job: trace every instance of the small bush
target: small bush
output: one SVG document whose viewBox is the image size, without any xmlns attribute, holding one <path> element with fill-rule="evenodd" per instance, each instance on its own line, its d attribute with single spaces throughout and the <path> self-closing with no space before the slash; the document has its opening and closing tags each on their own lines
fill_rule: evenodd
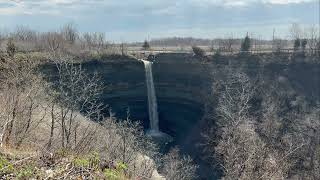
<svg viewBox="0 0 320 180">
<path fill-rule="evenodd" d="M 128 168 L 127 164 L 123 163 L 119 162 L 121 163 L 117 163 L 117 165 L 116 169 L 106 169 L 104 170 L 104 174 L 108 179 L 112 180 L 127 179 L 126 176 L 126 171 Z"/>
<path fill-rule="evenodd" d="M 77 157 L 73 160 L 73 164 L 75 167 L 84 168 L 92 168 L 97 170 L 99 169 L 100 161 L 100 157 L 98 153 L 94 152 L 93 153 L 88 155 L 84 157 Z"/>
<path fill-rule="evenodd" d="M 192 49 L 195 55 L 199 57 L 204 57 L 205 55 L 205 51 L 199 47 L 195 46 L 192 46 Z"/>
<path fill-rule="evenodd" d="M 126 164 L 122 162 L 121 162 L 117 164 L 117 169 L 121 171 L 126 171 L 128 168 L 127 164 Z"/>
<path fill-rule="evenodd" d="M 26 166 L 28 167 L 25 167 L 19 170 L 16 175 L 17 179 L 28 179 L 34 177 L 34 173 L 35 171 L 34 167 L 30 166 Z"/>
<path fill-rule="evenodd" d="M 89 168 L 90 166 L 90 162 L 88 158 L 80 158 L 78 157 L 73 160 L 73 164 L 75 167 L 84 168 Z"/>
<path fill-rule="evenodd" d="M 14 171 L 14 167 L 13 166 L 5 157 L 1 156 L 0 157 L 0 176 L 2 176 L 6 174 L 12 173 Z"/>
<path fill-rule="evenodd" d="M 7 54 L 11 57 L 13 57 L 14 56 L 16 52 L 16 48 L 15 44 L 14 44 L 12 39 L 9 39 L 7 43 L 7 47 L 6 48 Z"/>
<path fill-rule="evenodd" d="M 177 179 L 182 180 L 197 179 L 196 171 L 198 167 L 197 164 L 196 166 L 190 156 L 181 156 L 178 148 L 173 148 L 164 156 L 163 161 L 163 167 L 162 172 L 166 177 L 168 179 Z"/>
</svg>

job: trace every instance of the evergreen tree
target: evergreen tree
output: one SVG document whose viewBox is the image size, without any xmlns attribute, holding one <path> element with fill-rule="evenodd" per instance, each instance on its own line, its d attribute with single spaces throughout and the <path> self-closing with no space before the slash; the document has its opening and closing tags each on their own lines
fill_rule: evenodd
<svg viewBox="0 0 320 180">
<path fill-rule="evenodd" d="M 246 52 L 250 50 L 251 45 L 251 41 L 248 35 L 247 34 L 244 40 L 241 45 L 241 51 Z"/>
<path fill-rule="evenodd" d="M 300 49 L 301 43 L 301 41 L 298 37 L 296 40 L 295 38 L 294 45 L 294 51 L 296 52 Z"/>
<path fill-rule="evenodd" d="M 307 39 L 302 39 L 301 43 L 301 47 L 304 54 L 305 52 L 307 43 Z"/>
<path fill-rule="evenodd" d="M 205 51 L 199 47 L 195 46 L 192 46 L 192 49 L 195 55 L 199 57 L 204 57 L 205 55 Z"/>
<path fill-rule="evenodd" d="M 145 50 L 149 50 L 150 49 L 150 45 L 148 41 L 146 40 L 145 39 L 143 46 L 141 47 Z"/>
</svg>

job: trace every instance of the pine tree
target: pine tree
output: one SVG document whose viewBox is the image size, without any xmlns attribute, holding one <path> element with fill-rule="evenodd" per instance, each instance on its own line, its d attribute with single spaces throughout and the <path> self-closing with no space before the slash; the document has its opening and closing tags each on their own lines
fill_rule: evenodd
<svg viewBox="0 0 320 180">
<path fill-rule="evenodd" d="M 250 50 L 251 45 L 251 41 L 248 35 L 247 34 L 242 44 L 241 45 L 241 51 L 246 52 Z"/>
<path fill-rule="evenodd" d="M 300 49 L 301 43 L 301 41 L 298 37 L 296 40 L 295 38 L 294 45 L 294 51 L 296 52 Z"/>
<path fill-rule="evenodd" d="M 301 44 L 301 46 L 303 53 L 305 52 L 307 43 L 308 43 L 307 39 L 302 39 Z"/>
<path fill-rule="evenodd" d="M 150 49 L 150 45 L 148 41 L 146 40 L 145 39 L 143 46 L 141 47 L 145 50 L 146 50 Z"/>
</svg>

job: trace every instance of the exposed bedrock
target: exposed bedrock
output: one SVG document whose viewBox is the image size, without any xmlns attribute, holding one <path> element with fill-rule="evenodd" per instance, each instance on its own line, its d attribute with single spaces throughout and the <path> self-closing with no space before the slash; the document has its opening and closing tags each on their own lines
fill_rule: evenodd
<svg viewBox="0 0 320 180">
<path fill-rule="evenodd" d="M 208 122 L 202 118 L 204 113 L 204 105 L 208 97 L 205 95 L 210 91 L 212 84 L 212 79 L 220 77 L 214 77 L 213 72 L 221 68 L 230 67 L 235 70 L 241 68 L 251 77 L 256 77 L 259 73 L 264 80 L 273 81 L 277 81 L 291 87 L 294 91 L 295 96 L 303 96 L 313 103 L 319 103 L 320 97 L 320 63 L 304 58 L 298 58 L 278 57 L 270 55 L 260 56 L 250 56 L 216 57 L 209 60 L 202 60 L 187 54 L 160 54 L 155 56 L 155 61 L 152 66 L 154 82 L 158 105 L 159 119 L 160 130 L 168 134 L 174 138 L 174 144 L 179 146 L 187 153 L 191 155 L 200 164 L 205 162 L 201 160 L 201 149 L 197 145 L 201 137 L 201 132 Z M 102 83 L 106 85 L 101 101 L 109 105 L 117 118 L 126 118 L 128 109 L 130 110 L 130 119 L 141 122 L 145 129 L 149 129 L 147 89 L 145 78 L 145 70 L 142 62 L 134 59 L 124 58 L 111 59 L 94 60 L 83 63 L 83 67 L 90 73 L 97 72 L 101 78 Z M 208 168 L 202 168 L 200 174 L 207 175 L 213 171 Z M 209 166 L 202 164 L 203 167 Z"/>
</svg>

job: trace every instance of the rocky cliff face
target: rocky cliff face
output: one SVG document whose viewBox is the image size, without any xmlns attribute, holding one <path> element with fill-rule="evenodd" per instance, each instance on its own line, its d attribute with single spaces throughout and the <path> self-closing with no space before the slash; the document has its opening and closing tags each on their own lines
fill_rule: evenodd
<svg viewBox="0 0 320 180">
<path fill-rule="evenodd" d="M 269 55 L 261 56 L 250 56 L 216 57 L 201 60 L 188 54 L 159 54 L 154 58 L 153 69 L 153 75 L 157 97 L 160 126 L 160 130 L 170 135 L 175 139 L 174 144 L 178 144 L 187 153 L 191 154 L 200 164 L 205 162 L 201 160 L 201 149 L 195 147 L 201 137 L 202 127 L 206 125 L 206 120 L 202 119 L 204 112 L 204 106 L 207 99 L 206 94 L 210 91 L 212 84 L 212 80 L 220 77 L 214 77 L 213 72 L 217 71 L 222 68 L 243 69 L 249 76 L 254 78 L 260 75 L 264 80 L 273 81 L 285 81 L 285 85 L 290 85 L 296 96 L 304 96 L 313 103 L 319 103 L 320 99 L 320 63 L 316 58 L 312 59 L 298 57 L 294 58 L 273 56 Z M 82 64 L 85 69 L 90 73 L 98 72 L 102 82 L 106 87 L 100 101 L 109 105 L 118 118 L 126 118 L 129 109 L 131 119 L 142 123 L 146 130 L 149 128 L 147 96 L 147 87 L 145 81 L 145 72 L 143 63 L 137 60 L 128 58 L 121 58 L 113 59 L 108 58 L 101 60 L 93 60 Z M 213 171 L 210 169 L 200 168 L 203 172 L 200 174 L 207 174 Z M 207 164 L 203 167 L 209 167 Z"/>
<path fill-rule="evenodd" d="M 206 61 L 202 61 L 188 54 L 160 54 L 155 57 L 153 65 L 153 74 L 155 85 L 157 98 L 160 123 L 160 129 L 165 132 L 176 138 L 177 142 L 186 137 L 186 132 L 191 132 L 194 127 L 196 127 L 204 112 L 204 104 L 206 100 L 206 94 L 210 91 L 212 79 L 220 77 L 214 77 L 213 72 L 220 68 L 230 67 L 236 69 L 243 68 L 249 76 L 256 77 L 259 73 L 264 79 L 273 80 L 285 79 L 293 88 L 297 94 L 310 98 L 313 102 L 320 100 L 320 67 L 319 63 L 312 62 L 308 63 L 304 62 L 299 62 L 299 59 L 294 59 L 288 60 L 288 57 L 261 56 L 229 57 L 215 57 Z M 110 106 L 118 118 L 126 118 L 127 110 L 130 109 L 130 115 L 131 119 L 141 121 L 145 128 L 148 128 L 149 124 L 148 118 L 147 89 L 145 82 L 145 73 L 143 63 L 137 60 L 125 58 L 114 60 L 109 59 L 97 61 L 90 61 L 82 65 L 90 72 L 97 72 L 100 76 L 103 83 L 107 86 L 102 97 L 102 101 Z"/>
<path fill-rule="evenodd" d="M 204 90 L 209 88 L 209 84 L 203 66 L 198 63 L 192 65 L 187 63 L 171 61 L 159 61 L 153 63 L 153 74 L 158 104 L 158 108 L 160 123 L 160 129 L 174 137 L 176 140 L 185 138 L 185 133 L 191 131 L 191 129 L 201 118 L 203 114 L 203 98 Z M 143 63 L 136 60 L 127 59 L 123 59 L 116 61 L 91 61 L 83 65 L 90 72 L 98 72 L 104 84 L 107 86 L 102 97 L 102 101 L 110 106 L 118 118 L 126 118 L 128 107 L 130 110 L 130 115 L 131 119 L 141 121 L 146 129 L 149 126 L 147 96 L 147 89 L 145 81 L 145 72 Z"/>
</svg>

